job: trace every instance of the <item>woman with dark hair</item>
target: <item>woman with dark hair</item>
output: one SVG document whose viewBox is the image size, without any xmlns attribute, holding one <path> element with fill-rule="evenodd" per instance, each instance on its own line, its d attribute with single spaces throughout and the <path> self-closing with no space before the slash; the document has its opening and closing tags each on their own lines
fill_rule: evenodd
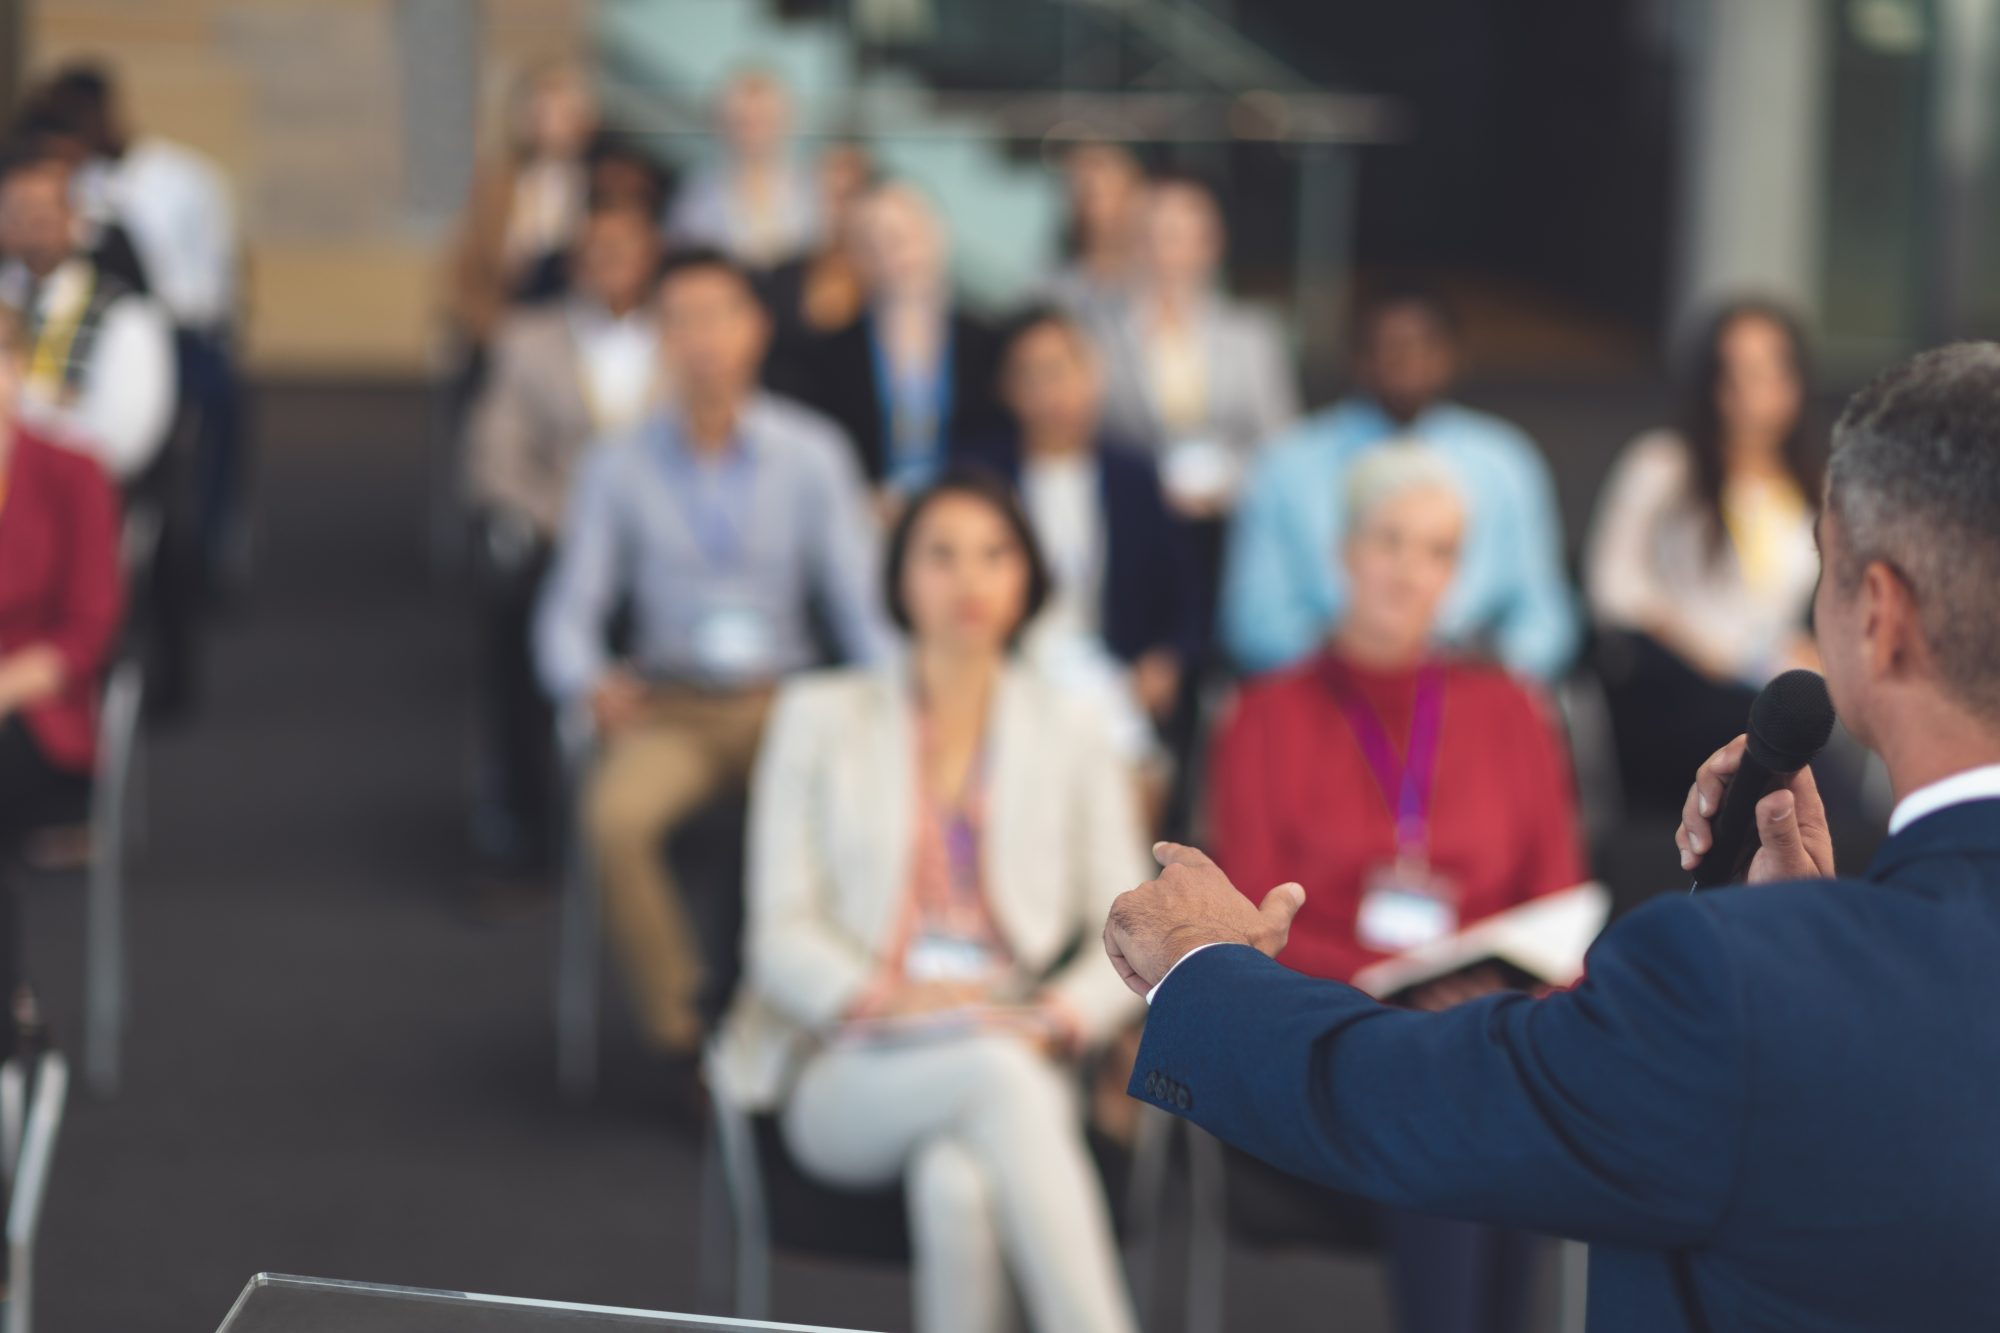
<svg viewBox="0 0 2000 1333">
<path fill-rule="evenodd" d="M 1115 894 L 1143 878 L 1147 864 L 1129 776 L 1088 714 L 1017 664 L 1012 648 L 1049 585 L 1026 518 L 1004 482 L 971 471 L 951 473 L 910 501 L 889 541 L 889 609 L 910 640 L 906 661 L 890 669 L 833 671 L 794 679 L 780 690 L 752 784 L 745 983 L 711 1071 L 735 1102 L 781 1112 L 785 1144 L 810 1175 L 857 1190 L 902 1182 L 907 1194 L 915 1262 L 916 1327 L 931 1333 L 1008 1328 L 1017 1286 L 1035 1329 L 1106 1333 L 1135 1327 L 1102 1191 L 1085 1147 L 1074 1059 L 1135 1017 L 1135 1000 L 1089 947 Z"/>
<path fill-rule="evenodd" d="M 1706 322 L 1689 358 L 1684 425 L 1640 436 L 1616 463 L 1600 500 L 1586 554 L 1585 579 L 1591 611 L 1604 635 L 1599 651 L 1628 799 L 1679 806 L 1688 769 L 1740 731 L 1754 692 L 1782 669 L 1817 664 L 1805 623 L 1819 564 L 1813 531 L 1823 461 L 1807 413 L 1807 346 L 1799 321 L 1782 306 L 1759 299 L 1728 303 Z"/>
</svg>

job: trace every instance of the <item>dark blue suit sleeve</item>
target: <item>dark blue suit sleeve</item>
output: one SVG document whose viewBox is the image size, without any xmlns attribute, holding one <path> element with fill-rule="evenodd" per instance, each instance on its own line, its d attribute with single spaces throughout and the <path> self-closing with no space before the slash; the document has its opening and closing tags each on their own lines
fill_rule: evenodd
<svg viewBox="0 0 2000 1333">
<path fill-rule="evenodd" d="M 1590 955 L 1586 982 L 1548 997 L 1496 996 L 1435 1014 L 1389 1008 L 1346 986 L 1304 977 L 1245 947 L 1214 947 L 1184 961 L 1155 997 L 1131 1087 L 1132 1095 L 1186 1117 L 1216 1136 L 1301 1177 L 1402 1207 L 1586 1239 L 1661 1246 L 1699 1244 L 1718 1225 L 1732 1191 L 1740 1150 L 1746 1059 L 1734 978 L 1709 915 L 1685 898 L 1657 901 L 1609 930 Z"/>
</svg>

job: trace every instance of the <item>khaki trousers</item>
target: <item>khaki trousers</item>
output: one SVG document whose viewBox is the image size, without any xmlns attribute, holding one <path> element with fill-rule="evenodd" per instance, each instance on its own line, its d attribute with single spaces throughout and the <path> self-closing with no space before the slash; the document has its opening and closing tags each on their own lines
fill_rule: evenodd
<svg viewBox="0 0 2000 1333">
<path fill-rule="evenodd" d="M 666 856 L 666 843 L 680 826 L 710 803 L 745 788 L 771 702 L 770 690 L 720 694 L 666 687 L 650 702 L 644 715 L 609 741 L 584 792 L 582 821 L 600 884 L 608 932 L 624 970 L 645 1036 L 657 1047 L 678 1053 L 695 1051 L 702 1036 L 696 1001 L 704 975 L 696 937 Z"/>
</svg>

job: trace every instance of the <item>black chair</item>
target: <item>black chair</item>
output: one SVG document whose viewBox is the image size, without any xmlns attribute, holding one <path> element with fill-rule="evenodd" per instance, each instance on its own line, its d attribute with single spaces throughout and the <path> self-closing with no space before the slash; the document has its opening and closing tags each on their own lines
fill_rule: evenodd
<svg viewBox="0 0 2000 1333">
<path fill-rule="evenodd" d="M 1188 1333 L 1220 1333 L 1225 1328 L 1226 1272 L 1229 1251 L 1236 1246 L 1268 1252 L 1303 1251 L 1374 1255 L 1383 1245 L 1372 1207 L 1358 1199 L 1294 1178 L 1255 1158 L 1227 1146 L 1201 1130 L 1177 1121 L 1186 1147 L 1189 1205 L 1189 1249 L 1184 1301 Z M 1558 1256 L 1560 1272 L 1556 1333 L 1583 1333 L 1586 1246 L 1562 1241 Z M 1158 1195 L 1149 1204 L 1156 1212 L 1162 1203 Z"/>
</svg>

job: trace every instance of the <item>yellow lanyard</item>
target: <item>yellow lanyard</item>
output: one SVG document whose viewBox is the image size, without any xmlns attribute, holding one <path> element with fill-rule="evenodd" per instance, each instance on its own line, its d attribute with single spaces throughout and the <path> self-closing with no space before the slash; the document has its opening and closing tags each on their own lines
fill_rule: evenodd
<svg viewBox="0 0 2000 1333">
<path fill-rule="evenodd" d="M 60 396 L 66 385 L 67 372 L 74 343 L 94 297 L 97 275 L 93 269 L 79 299 L 70 302 L 67 307 L 45 319 L 37 333 L 29 364 L 28 381 Z"/>
</svg>

